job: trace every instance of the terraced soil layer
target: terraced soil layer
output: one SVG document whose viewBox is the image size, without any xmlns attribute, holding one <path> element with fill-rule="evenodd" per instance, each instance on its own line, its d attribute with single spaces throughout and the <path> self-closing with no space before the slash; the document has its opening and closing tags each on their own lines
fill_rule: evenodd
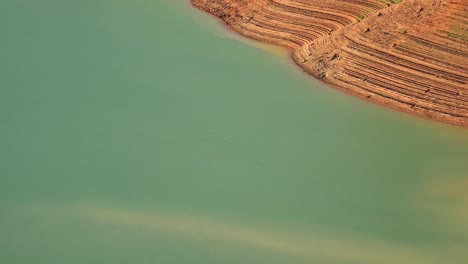
<svg viewBox="0 0 468 264">
<path fill-rule="evenodd" d="M 247 37 L 285 47 L 291 50 L 293 60 L 308 73 L 339 89 L 373 102 L 421 116 L 466 127 L 468 123 L 468 10 L 467 0 L 327 0 L 191 0 L 193 5 L 220 18 L 233 30 Z"/>
</svg>

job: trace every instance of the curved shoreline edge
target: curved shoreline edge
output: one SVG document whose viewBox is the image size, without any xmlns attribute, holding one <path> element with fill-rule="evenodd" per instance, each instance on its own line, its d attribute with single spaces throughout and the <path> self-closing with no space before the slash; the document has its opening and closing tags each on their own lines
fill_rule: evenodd
<svg viewBox="0 0 468 264">
<path fill-rule="evenodd" d="M 336 1 L 305 0 L 191 0 L 192 5 L 219 18 L 232 30 L 246 37 L 290 49 L 293 61 L 307 73 L 333 87 L 371 102 L 419 116 L 468 128 L 468 8 L 463 0 L 430 0 L 426 1 L 408 0 L 399 1 L 391 0 L 358 0 Z"/>
</svg>

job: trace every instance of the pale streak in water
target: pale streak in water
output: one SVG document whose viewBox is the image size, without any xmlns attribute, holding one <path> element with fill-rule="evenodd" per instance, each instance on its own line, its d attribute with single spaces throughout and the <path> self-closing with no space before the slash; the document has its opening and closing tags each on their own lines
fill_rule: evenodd
<svg viewBox="0 0 468 264">
<path fill-rule="evenodd" d="M 440 221 L 444 223 L 449 232 L 453 234 L 464 238 L 468 237 L 468 178 L 464 177 L 454 177 L 454 179 L 445 180 L 442 182 L 436 180 L 425 185 L 422 189 L 419 204 L 422 204 L 425 210 L 441 220 Z"/>
<path fill-rule="evenodd" d="M 57 208 L 47 208 L 33 207 L 25 208 L 28 213 L 41 217 L 46 217 L 49 222 L 52 218 L 69 217 L 96 224 L 106 224 L 122 228 L 143 230 L 147 233 L 156 235 L 163 232 L 195 241 L 217 241 L 251 250 L 278 253 L 304 260 L 311 260 L 317 258 L 323 258 L 335 261 L 388 264 L 398 263 L 403 264 L 423 264 L 440 263 L 434 261 L 434 257 L 421 251 L 406 248 L 387 242 L 369 239 L 354 235 L 346 238 L 327 235 L 300 235 L 296 232 L 284 231 L 264 230 L 260 228 L 244 227 L 226 223 L 220 219 L 205 217 L 199 217 L 187 214 L 155 212 L 151 213 L 140 211 L 84 205 Z"/>
</svg>

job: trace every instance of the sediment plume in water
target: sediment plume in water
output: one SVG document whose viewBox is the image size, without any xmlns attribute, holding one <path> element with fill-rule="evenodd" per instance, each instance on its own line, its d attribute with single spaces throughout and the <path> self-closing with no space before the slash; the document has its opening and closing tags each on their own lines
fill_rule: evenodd
<svg viewBox="0 0 468 264">
<path fill-rule="evenodd" d="M 465 0 L 429 0 L 425 1 L 407 0 L 332 0 L 328 1 L 316 0 L 191 0 L 193 5 L 221 19 L 231 29 L 247 37 L 268 43 L 288 48 L 294 61 L 306 72 L 332 86 L 351 94 L 372 102 L 420 116 L 461 126 L 468 127 L 468 7 Z"/>
</svg>

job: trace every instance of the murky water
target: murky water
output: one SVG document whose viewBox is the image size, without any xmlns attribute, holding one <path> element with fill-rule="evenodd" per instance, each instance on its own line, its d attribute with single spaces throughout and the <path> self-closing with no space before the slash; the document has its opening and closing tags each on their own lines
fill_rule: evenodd
<svg viewBox="0 0 468 264">
<path fill-rule="evenodd" d="M 91 1 L 26 0 L 0 2 L 0 30 L 2 34 L 0 56 L 0 263 L 314 263 L 323 264 L 361 263 L 460 263 L 467 258 L 468 235 L 468 130 L 417 118 L 369 104 L 324 86 L 296 70 L 285 58 L 244 40 L 239 41 L 212 18 L 190 7 L 187 1 L 158 0 L 154 1 L 95 0 Z"/>
</svg>

